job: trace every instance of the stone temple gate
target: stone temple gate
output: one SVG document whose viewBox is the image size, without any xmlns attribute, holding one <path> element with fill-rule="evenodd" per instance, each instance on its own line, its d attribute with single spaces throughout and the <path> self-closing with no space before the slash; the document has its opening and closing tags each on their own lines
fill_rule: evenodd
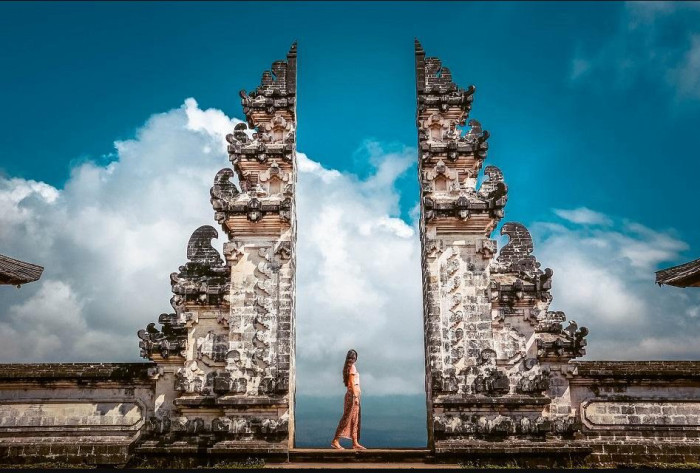
<svg viewBox="0 0 700 473">
<path fill-rule="evenodd" d="M 138 332 L 141 353 L 150 363 L 0 364 L 0 460 L 4 463 L 60 461 L 123 465 L 159 459 L 166 465 L 182 460 L 198 463 L 238 455 L 291 459 L 294 454 L 295 328 L 296 43 L 283 60 L 274 62 L 254 91 L 240 93 L 247 124 L 238 124 L 227 137 L 231 165 L 216 173 L 210 193 L 215 219 L 226 238 L 222 256 L 210 243 L 220 234 L 212 225 L 196 228 L 187 245 L 187 262 L 171 275 L 173 310 Z M 418 41 L 415 46 L 425 348 L 428 444 L 422 453 L 436 461 L 452 458 L 518 461 L 531 464 L 633 464 L 697 462 L 700 451 L 700 362 L 574 362 L 585 353 L 587 329 L 567 320 L 563 312 L 550 311 L 553 270 L 542 267 L 533 254 L 533 241 L 526 227 L 510 221 L 500 227 L 509 240 L 500 251 L 491 236 L 503 217 L 508 196 L 502 170 L 488 164 L 478 185 L 488 148 L 488 132 L 469 116 L 476 88 L 459 88 L 439 59 L 426 56 Z"/>
<path fill-rule="evenodd" d="M 416 78 L 418 102 L 419 166 L 421 189 L 421 228 L 425 335 L 429 441 L 437 451 L 460 449 L 466 438 L 510 437 L 528 439 L 569 436 L 576 430 L 568 386 L 569 361 L 584 354 L 586 330 L 571 322 L 564 328 L 565 314 L 547 310 L 551 301 L 552 269 L 542 269 L 533 254 L 533 242 L 528 230 L 520 223 L 506 222 L 500 230 L 510 239 L 497 255 L 496 241 L 488 239 L 503 216 L 508 192 L 501 170 L 491 165 L 484 169 L 485 179 L 477 190 L 477 178 L 487 155 L 489 135 L 475 119 L 468 120 L 476 88 L 461 89 L 452 80 L 450 71 L 436 58 L 427 57 L 416 41 Z M 459 129 L 468 124 L 466 133 Z"/>
<path fill-rule="evenodd" d="M 294 434 L 294 390 L 295 250 L 296 232 L 295 209 L 296 161 L 296 45 L 292 45 L 285 61 L 277 61 L 263 75 L 260 86 L 249 94 L 240 91 L 247 124 L 240 124 L 227 136 L 229 156 L 233 169 L 227 167 L 217 172 L 210 193 L 216 219 L 229 239 L 224 245 L 224 259 L 210 244 L 219 234 L 212 226 L 199 227 L 188 242 L 187 256 L 189 261 L 171 276 L 173 313 L 160 315 L 161 330 L 152 324 L 138 333 L 143 356 L 155 361 L 156 396 L 159 402 L 150 421 L 153 434 L 140 448 L 162 450 L 164 442 L 181 443 L 183 432 L 199 446 L 201 441 L 217 451 L 238 450 L 271 452 L 289 450 Z M 240 184 L 240 190 L 229 180 L 235 174 Z"/>
</svg>

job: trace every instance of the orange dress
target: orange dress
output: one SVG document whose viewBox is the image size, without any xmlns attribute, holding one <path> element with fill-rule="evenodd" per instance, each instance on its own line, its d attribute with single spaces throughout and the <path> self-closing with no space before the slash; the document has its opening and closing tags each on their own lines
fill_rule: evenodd
<svg viewBox="0 0 700 473">
<path fill-rule="evenodd" d="M 337 428 L 335 438 L 341 438 L 356 439 L 359 441 L 360 436 L 361 414 L 359 399 L 357 404 L 354 403 L 352 386 L 348 385 L 344 400 L 344 411 Z M 350 373 L 354 375 L 353 378 L 355 386 L 359 389 L 360 387 L 359 374 L 354 364 L 352 365 Z"/>
</svg>

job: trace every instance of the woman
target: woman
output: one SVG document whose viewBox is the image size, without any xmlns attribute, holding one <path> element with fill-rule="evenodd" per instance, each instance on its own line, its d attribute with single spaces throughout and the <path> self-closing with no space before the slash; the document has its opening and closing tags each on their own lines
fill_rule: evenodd
<svg viewBox="0 0 700 473">
<path fill-rule="evenodd" d="M 353 443 L 353 449 L 363 450 L 366 448 L 359 444 L 360 428 L 360 396 L 361 392 L 360 385 L 359 374 L 355 365 L 357 358 L 357 352 L 352 349 L 348 351 L 342 373 L 343 375 L 343 382 L 347 388 L 344 401 L 344 411 L 336 431 L 335 436 L 331 444 L 332 448 L 343 449 L 339 442 L 340 437 L 351 439 Z"/>
</svg>

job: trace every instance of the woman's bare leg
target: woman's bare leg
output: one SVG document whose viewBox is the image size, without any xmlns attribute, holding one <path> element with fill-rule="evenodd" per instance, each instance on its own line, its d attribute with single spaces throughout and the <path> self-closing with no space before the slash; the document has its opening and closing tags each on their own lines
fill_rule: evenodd
<svg viewBox="0 0 700 473">
<path fill-rule="evenodd" d="M 341 446 L 339 442 L 339 438 L 337 437 L 333 439 L 333 440 L 331 443 L 331 447 L 335 448 L 336 449 L 343 449 L 345 448 Z"/>
<path fill-rule="evenodd" d="M 352 440 L 353 442 L 353 449 L 362 450 L 366 449 L 365 447 L 360 444 L 359 444 L 358 440 L 356 436 L 354 436 Z"/>
</svg>

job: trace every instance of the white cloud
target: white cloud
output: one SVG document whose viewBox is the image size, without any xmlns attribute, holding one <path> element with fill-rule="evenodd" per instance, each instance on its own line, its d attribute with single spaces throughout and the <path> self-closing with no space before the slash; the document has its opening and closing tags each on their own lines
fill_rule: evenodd
<svg viewBox="0 0 700 473">
<path fill-rule="evenodd" d="M 688 246 L 669 232 L 659 232 L 638 224 L 616 220 L 604 215 L 609 223 L 606 227 L 589 226 L 584 223 L 570 227 L 541 223 L 531 225 L 532 234 L 536 241 L 535 254 L 544 266 L 554 268 L 553 294 L 555 298 L 551 308 L 565 311 L 568 317 L 589 328 L 587 359 L 645 359 L 700 358 L 700 347 L 694 342 L 695 334 L 700 328 L 700 321 L 696 316 L 700 310 L 700 293 L 671 287 L 658 287 L 654 282 L 654 271 L 682 260 L 681 254 Z"/>
<path fill-rule="evenodd" d="M 678 100 L 689 99 L 700 100 L 700 4 L 696 2 L 625 2 L 617 30 L 605 44 L 596 50 L 584 51 L 584 44 L 579 44 L 571 63 L 570 80 L 588 87 L 592 84 L 607 88 L 612 87 L 627 88 L 643 77 L 653 84 L 666 84 Z"/>
<path fill-rule="evenodd" d="M 555 214 L 568 221 L 579 224 L 608 225 L 612 222 L 608 217 L 601 213 L 593 211 L 585 207 L 578 207 L 580 208 L 570 210 L 560 209 L 554 209 Z"/>
<path fill-rule="evenodd" d="M 152 116 L 132 140 L 116 143 L 117 159 L 104 167 L 87 161 L 75 168 L 62 190 L 30 180 L 0 178 L 0 247 L 5 254 L 46 266 L 41 280 L 20 288 L 0 287 L 0 358 L 4 361 L 134 361 L 138 359 L 137 330 L 157 319 L 159 313 L 170 310 L 169 274 L 185 261 L 186 243 L 194 228 L 214 222 L 208 194 L 217 170 L 229 164 L 222 142 L 224 134 L 239 122 L 216 110 L 202 110 L 190 99 L 181 108 Z M 340 370 L 347 349 L 357 348 L 366 393 L 422 393 L 424 389 L 421 276 L 417 227 L 398 218 L 399 196 L 394 183 L 415 164 L 415 150 L 408 148 L 386 150 L 380 143 L 365 144 L 373 170 L 364 178 L 326 168 L 299 152 L 298 210 L 297 359 L 299 394 L 340 394 L 342 388 Z M 565 310 L 569 317 L 590 328 L 589 354 L 597 359 L 699 357 L 700 349 L 690 338 L 699 328 L 700 293 L 653 285 L 653 272 L 663 262 L 678 261 L 686 245 L 671 232 L 654 230 L 635 223 L 621 222 L 584 207 L 573 210 L 557 210 L 564 223 L 541 222 L 531 225 L 540 262 L 555 269 L 554 308 Z M 417 206 L 410 214 L 417 218 Z"/>
<path fill-rule="evenodd" d="M 677 84 L 679 96 L 692 97 L 700 98 L 700 34 L 696 34 L 692 36 L 690 47 L 689 46 L 678 66 L 670 72 L 672 80 Z"/>
<path fill-rule="evenodd" d="M 7 360 L 119 361 L 138 359 L 138 349 L 134 331 L 147 322 L 156 321 L 159 313 L 169 310 L 170 289 L 168 275 L 184 262 L 187 241 L 194 228 L 212 222 L 213 216 L 208 193 L 215 173 L 227 163 L 220 142 L 224 116 L 220 111 L 198 111 L 195 101 L 188 101 L 182 108 L 151 117 L 134 139 L 115 143 L 117 160 L 105 166 L 86 162 L 74 168 L 63 189 L 21 179 L 0 179 L 0 245 L 4 254 L 46 266 L 41 280 L 18 289 L 0 287 L 0 319 L 8 328 L 15 327 L 16 333 L 5 331 L 0 335 L 0 358 Z M 69 320 L 77 341 L 65 334 L 47 351 L 44 347 L 52 334 L 41 330 L 42 321 Z M 17 316 L 22 307 L 35 310 L 36 329 L 21 323 Z M 61 303 L 51 304 L 45 301 L 64 299 L 66 290 L 74 304 L 70 311 Z M 226 119 L 230 129 L 239 121 Z M 58 280 L 62 284 L 60 292 L 55 284 Z M 204 125 L 211 127 L 211 132 L 203 130 Z"/>
<path fill-rule="evenodd" d="M 194 229 L 203 224 L 215 224 L 208 194 L 217 170 L 229 165 L 224 138 L 240 120 L 231 119 L 218 109 L 201 110 L 194 99 L 188 99 L 181 108 L 152 116 L 132 140 L 116 142 L 117 159 L 104 167 L 88 161 L 75 168 L 63 189 L 28 180 L 0 178 L 0 239 L 2 252 L 46 267 L 42 279 L 19 289 L 0 287 L 0 358 L 4 361 L 138 361 L 137 329 L 157 320 L 159 313 L 170 310 L 169 274 L 185 261 L 186 242 Z M 297 336 L 298 392 L 305 395 L 343 391 L 339 373 L 347 349 L 356 348 L 360 354 L 359 364 L 368 393 L 421 393 L 423 384 L 422 314 L 418 237 L 415 229 L 397 217 L 399 197 L 393 182 L 415 162 L 415 151 L 409 148 L 386 153 L 378 143 L 365 143 L 375 170 L 363 179 L 326 168 L 299 152 L 298 219 L 298 265 Z M 219 249 L 224 238 L 220 231 Z"/>
<path fill-rule="evenodd" d="M 423 393 L 422 301 L 419 240 L 415 228 L 392 216 L 397 213 L 399 196 L 393 186 L 395 180 L 415 162 L 415 150 L 405 149 L 399 153 L 385 153 L 378 144 L 371 144 L 376 171 L 366 179 L 322 169 L 303 155 L 299 154 L 298 210 L 299 214 L 297 306 L 298 338 L 298 389 L 300 393 L 340 393 L 344 389 L 340 372 L 347 349 L 354 348 L 359 352 L 358 365 L 362 373 L 364 389 L 373 393 Z"/>
</svg>

